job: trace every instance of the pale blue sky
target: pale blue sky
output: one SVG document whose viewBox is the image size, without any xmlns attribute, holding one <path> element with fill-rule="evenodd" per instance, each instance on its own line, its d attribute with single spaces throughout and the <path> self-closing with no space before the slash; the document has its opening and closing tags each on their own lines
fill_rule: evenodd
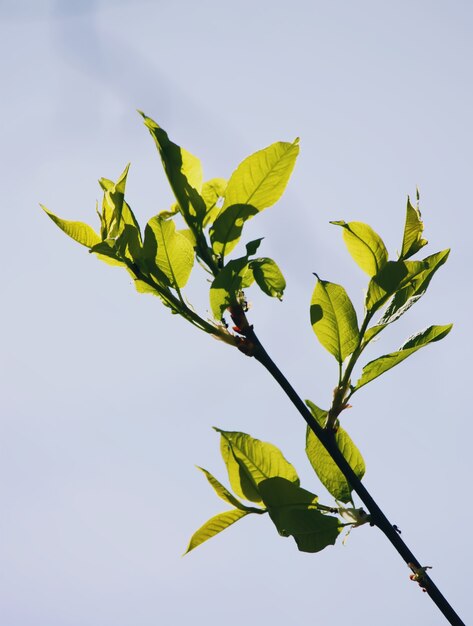
<svg viewBox="0 0 473 626">
<path fill-rule="evenodd" d="M 189 536 L 203 521 L 226 508 L 194 468 L 195 463 L 226 479 L 212 425 L 245 432 L 278 445 L 298 470 L 304 486 L 329 501 L 304 456 L 304 424 L 259 365 L 170 315 L 155 299 L 136 294 L 126 274 L 100 263 L 60 233 L 39 209 L 39 201 L 63 217 L 95 222 L 95 201 L 100 198 L 98 177 L 116 178 L 129 160 L 128 201 L 142 222 L 172 202 L 152 141 L 135 111 L 139 108 L 158 121 L 175 141 L 202 158 L 207 177 L 228 176 L 244 156 L 275 141 L 301 137 L 301 155 L 283 201 L 248 224 L 248 237 L 266 236 L 260 252 L 278 260 L 289 285 L 282 305 L 250 291 L 252 321 L 265 345 L 301 394 L 326 407 L 336 380 L 336 366 L 311 333 L 308 312 L 315 273 L 345 285 L 360 312 L 365 280 L 344 249 L 339 230 L 327 223 L 333 219 L 368 221 L 384 238 L 393 254 L 399 249 L 407 194 L 419 187 L 430 252 L 451 246 L 451 259 L 434 279 L 429 294 L 372 348 L 368 358 L 397 348 L 408 335 L 431 324 L 456 324 L 448 339 L 421 352 L 356 395 L 343 423 L 367 459 L 366 484 L 416 553 L 467 624 L 472 621 L 471 594 L 471 409 L 471 219 L 473 9 L 469 1 L 401 0 L 395 2 L 223 1 L 4 0 L 0 1 L 1 147 L 3 222 L 3 282 L 0 425 L 0 622 L 8 626 L 139 626 L 204 624 L 311 623 L 433 626 L 445 623 L 433 605 L 408 578 L 409 571 L 378 531 L 365 527 L 352 534 L 348 542 L 315 555 L 299 554 L 292 540 L 279 538 L 269 519 L 246 519 L 182 559 Z M 193 283 L 191 293 L 205 306 Z"/>
</svg>

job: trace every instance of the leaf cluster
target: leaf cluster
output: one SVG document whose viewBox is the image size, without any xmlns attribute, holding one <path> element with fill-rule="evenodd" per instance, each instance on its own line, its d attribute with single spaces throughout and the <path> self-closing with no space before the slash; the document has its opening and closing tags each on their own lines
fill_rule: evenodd
<svg viewBox="0 0 473 626">
<path fill-rule="evenodd" d="M 227 469 L 229 481 L 234 494 L 206 470 L 199 467 L 219 497 L 232 506 L 231 510 L 223 512 L 211 518 L 196 531 L 191 538 L 186 553 L 227 528 L 239 520 L 251 514 L 261 515 L 267 513 L 281 536 L 286 537 L 293 536 L 299 550 L 312 553 L 334 544 L 342 529 L 348 524 L 341 521 L 334 513 L 345 513 L 346 508 L 328 507 L 320 504 L 316 495 L 302 488 L 296 470 L 285 458 L 280 450 L 272 444 L 261 441 L 241 432 L 232 432 L 215 429 L 220 435 L 220 448 L 222 457 Z M 247 506 L 242 500 L 251 502 L 258 506 Z M 349 524 L 354 525 L 358 522 L 350 519 Z"/>
<path fill-rule="evenodd" d="M 338 379 L 330 408 L 325 411 L 310 401 L 306 402 L 325 442 L 308 427 L 306 438 L 306 454 L 317 476 L 336 502 L 336 506 L 321 505 L 316 495 L 300 487 L 296 471 L 276 447 L 239 432 L 218 431 L 221 437 L 221 451 L 233 493 L 201 468 L 216 493 L 233 508 L 212 518 L 192 536 L 187 552 L 247 515 L 267 513 L 281 536 L 292 536 L 301 551 L 316 552 L 334 543 L 344 525 L 359 526 L 370 518 L 353 504 L 351 484 L 335 461 L 330 449 L 341 453 L 356 479 L 361 482 L 366 470 L 362 455 L 340 423 L 340 415 L 348 407 L 353 394 L 425 346 L 446 337 L 452 325 L 432 325 L 409 338 L 399 348 L 365 363 L 357 379 L 352 376 L 366 347 L 383 331 L 408 311 L 426 292 L 435 273 L 447 261 L 449 250 L 443 250 L 420 259 L 412 260 L 426 245 L 417 194 L 416 207 L 408 200 L 400 252 L 391 260 L 382 238 L 368 225 L 361 222 L 331 222 L 342 229 L 344 241 L 353 260 L 369 277 L 361 321 L 344 287 L 318 277 L 310 303 L 310 321 L 316 338 L 338 363 Z M 116 182 L 100 179 L 103 198 L 98 214 L 99 233 L 87 224 L 62 219 L 43 207 L 51 219 L 69 236 L 105 262 L 126 268 L 139 292 L 155 294 L 172 311 L 202 330 L 242 350 L 242 339 L 258 341 L 247 321 L 245 291 L 255 282 L 267 296 L 281 299 L 287 284 L 275 260 L 256 256 L 263 239 L 247 241 L 244 254 L 233 256 L 247 221 L 279 200 L 291 175 L 299 151 L 298 138 L 293 142 L 277 142 L 243 160 L 228 179 L 216 178 L 205 180 L 199 159 L 170 140 L 166 132 L 150 118 L 141 113 L 145 124 L 154 140 L 175 199 L 171 207 L 150 218 L 142 231 L 125 196 L 128 165 Z M 196 261 L 210 277 L 209 309 L 211 317 L 202 316 L 189 304 L 183 293 Z M 224 316 L 228 310 L 235 323 L 234 334 L 230 333 Z"/>
<path fill-rule="evenodd" d="M 227 309 L 243 301 L 243 291 L 255 282 L 267 296 L 281 299 L 287 284 L 277 264 L 268 257 L 255 257 L 262 239 L 248 242 L 244 256 L 229 258 L 241 238 L 244 224 L 250 219 L 279 200 L 291 175 L 299 149 L 298 142 L 277 142 L 243 160 L 228 180 L 217 178 L 204 181 L 203 169 L 199 159 L 170 140 L 166 132 L 152 119 L 141 113 L 145 124 L 154 140 L 175 199 L 171 207 L 152 217 L 142 231 L 125 196 L 129 165 L 115 182 L 103 178 L 99 182 L 103 192 L 102 206 L 97 211 L 100 222 L 100 232 L 84 223 L 62 219 L 43 207 L 51 219 L 69 236 L 105 262 L 125 268 L 131 276 L 138 291 L 157 295 L 166 306 L 199 328 L 232 345 L 237 345 L 239 339 L 229 332 L 223 317 Z M 211 275 L 210 300 L 211 318 L 199 315 L 185 298 L 183 292 L 196 261 Z M 179 221 L 184 223 L 185 228 L 179 228 Z"/>
</svg>

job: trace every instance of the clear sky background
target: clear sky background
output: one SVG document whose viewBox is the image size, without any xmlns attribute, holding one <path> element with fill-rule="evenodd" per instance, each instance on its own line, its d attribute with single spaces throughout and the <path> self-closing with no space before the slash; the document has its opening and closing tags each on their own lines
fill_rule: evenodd
<svg viewBox="0 0 473 626">
<path fill-rule="evenodd" d="M 409 579 L 409 570 L 380 533 L 366 526 L 353 532 L 346 546 L 340 544 L 315 555 L 299 554 L 292 539 L 281 539 L 268 519 L 251 516 L 182 559 L 190 535 L 210 516 L 226 509 L 193 465 L 202 465 L 227 482 L 212 426 L 243 431 L 278 445 L 298 470 L 304 486 L 330 502 L 304 455 L 304 424 L 258 363 L 217 342 L 168 313 L 156 299 L 136 293 L 126 272 L 104 265 L 62 234 L 39 209 L 39 201 L 63 217 L 96 223 L 95 202 L 101 198 L 98 177 L 116 178 L 130 160 L 128 200 L 142 223 L 172 202 L 153 143 L 135 110 L 139 108 L 158 121 L 175 141 L 203 159 L 206 177 L 227 176 L 245 156 L 273 142 L 301 136 L 301 155 L 283 200 L 248 224 L 248 237 L 266 236 L 260 252 L 277 259 L 289 283 L 283 304 L 250 291 L 251 318 L 262 341 L 303 397 L 327 407 L 337 376 L 336 364 L 317 342 L 308 322 L 315 273 L 346 286 L 361 313 L 365 278 L 346 253 L 339 230 L 327 223 L 334 219 L 367 221 L 383 236 L 393 256 L 400 247 L 407 195 L 419 188 L 430 253 L 451 246 L 451 260 L 439 271 L 426 297 L 370 349 L 369 359 L 397 348 L 412 333 L 432 324 L 456 324 L 448 338 L 423 350 L 355 396 L 343 421 L 368 463 L 365 483 L 402 533 L 466 623 L 471 623 L 471 387 L 471 219 L 473 9 L 470 1 L 402 0 L 391 2 L 249 1 L 1 0 L 0 5 L 2 244 L 0 475 L 0 622 L 6 626 L 140 626 L 206 624 L 367 624 L 432 626 L 445 623 L 432 603 Z M 201 299 L 194 281 L 190 293 Z"/>
</svg>

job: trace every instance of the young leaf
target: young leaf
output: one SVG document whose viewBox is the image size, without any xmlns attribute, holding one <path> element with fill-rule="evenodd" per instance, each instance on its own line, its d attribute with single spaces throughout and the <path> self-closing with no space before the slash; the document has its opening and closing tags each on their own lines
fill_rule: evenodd
<svg viewBox="0 0 473 626">
<path fill-rule="evenodd" d="M 116 248 L 116 243 L 114 239 L 106 239 L 108 240 L 101 241 L 90 249 L 90 253 L 95 253 L 98 258 L 106 263 L 110 265 L 116 266 L 127 267 L 127 263 L 126 260 L 120 259 L 118 256 Z"/>
<path fill-rule="evenodd" d="M 250 218 L 258 213 L 258 209 L 250 204 L 235 204 L 228 207 L 225 212 L 219 214 L 210 230 L 210 237 L 214 253 L 223 257 L 231 252 L 237 244 L 240 238 L 244 224 Z"/>
<path fill-rule="evenodd" d="M 339 285 L 318 279 L 311 301 L 310 314 L 312 327 L 320 343 L 341 363 L 356 349 L 359 339 L 358 324 L 355 310 L 344 288 Z"/>
<path fill-rule="evenodd" d="M 214 178 L 204 183 L 202 187 L 201 194 L 206 206 L 206 214 L 203 223 L 203 228 L 214 222 L 221 208 L 218 204 L 219 199 L 224 197 L 227 185 L 227 181 L 222 178 Z"/>
<path fill-rule="evenodd" d="M 282 195 L 292 172 L 299 150 L 298 139 L 291 143 L 283 142 L 275 143 L 253 154 L 245 159 L 232 174 L 226 190 L 224 204 L 222 208 L 222 214 L 231 206 L 237 204 L 250 204 L 260 211 L 271 206 L 277 202 Z"/>
<path fill-rule="evenodd" d="M 369 283 L 365 301 L 366 310 L 373 313 L 385 305 L 394 293 L 410 283 L 415 277 L 425 270 L 427 266 L 424 261 L 388 261 L 379 273 L 372 277 Z"/>
<path fill-rule="evenodd" d="M 210 484 L 214 489 L 218 496 L 229 504 L 233 506 L 238 509 L 243 510 L 250 512 L 255 512 L 255 509 L 251 507 L 247 507 L 231 494 L 231 492 L 227 489 L 209 472 L 203 468 L 199 467 L 197 468 L 202 471 Z"/>
<path fill-rule="evenodd" d="M 351 487 L 325 448 L 309 427 L 307 428 L 306 441 L 306 453 L 313 468 L 322 483 L 335 499 L 345 503 L 351 501 Z M 362 455 L 345 430 L 339 426 L 334 436 L 335 441 L 339 449 L 357 476 L 361 480 L 365 472 L 365 464 Z M 307 405 L 321 426 L 325 425 L 326 411 L 322 415 L 319 409 L 310 401 L 306 400 Z"/>
<path fill-rule="evenodd" d="M 227 308 L 237 302 L 238 298 L 238 293 L 245 287 L 250 286 L 254 279 L 252 271 L 249 266 L 249 262 L 247 257 L 243 257 L 231 261 L 221 270 L 212 283 L 210 290 L 210 304 L 213 315 L 218 320 L 222 319 L 224 313 Z"/>
<path fill-rule="evenodd" d="M 214 253 L 223 256 L 230 253 L 239 241 L 244 223 L 259 212 L 277 202 L 283 193 L 293 169 L 299 151 L 298 138 L 292 143 L 278 142 L 246 158 L 238 167 L 232 175 L 226 188 L 224 204 L 210 231 L 212 246 Z"/>
<path fill-rule="evenodd" d="M 447 249 L 426 257 L 422 262 L 425 266 L 421 272 L 417 273 L 407 285 L 395 293 L 379 323 L 384 325 L 384 326 L 396 320 L 424 295 L 435 273 L 446 261 L 451 250 Z"/>
<path fill-rule="evenodd" d="M 287 529 L 294 538 L 300 552 L 315 553 L 322 550 L 330 545 L 334 545 L 342 529 L 342 525 L 337 517 L 321 513 L 315 509 L 306 509 L 291 508 L 282 510 L 279 520 L 279 524 Z"/>
<path fill-rule="evenodd" d="M 97 233 L 88 225 L 81 222 L 65 220 L 60 218 L 55 215 L 44 206 L 40 205 L 45 212 L 58 227 L 70 237 L 85 247 L 91 248 L 102 240 Z"/>
<path fill-rule="evenodd" d="M 406 218 L 400 259 L 406 259 L 412 256 L 428 243 L 422 236 L 424 227 L 421 219 L 421 215 L 419 210 L 411 204 L 409 196 L 407 200 Z"/>
<path fill-rule="evenodd" d="M 317 509 L 317 496 L 280 477 L 275 477 L 262 481 L 259 485 L 260 492 L 269 514 L 280 535 L 285 537 L 293 536 L 300 551 L 309 552 L 317 552 L 328 546 L 334 544 L 341 529 L 338 518 L 320 513 Z"/>
<path fill-rule="evenodd" d="M 255 254 L 262 240 L 261 238 L 250 242 L 246 246 L 247 254 L 243 257 L 229 261 L 217 275 L 212 284 L 210 290 L 210 303 L 212 312 L 215 318 L 221 320 L 225 311 L 230 306 L 237 303 L 239 295 L 242 289 L 249 287 L 254 282 L 254 276 L 249 256 Z"/>
<path fill-rule="evenodd" d="M 367 224 L 360 222 L 356 222 L 332 221 L 331 224 L 342 226 L 344 240 L 350 254 L 359 267 L 370 276 L 376 275 L 384 266 L 388 260 L 388 253 L 385 244 L 379 235 Z"/>
<path fill-rule="evenodd" d="M 235 493 L 240 497 L 256 502 L 261 502 L 261 497 L 258 491 L 258 486 L 260 482 L 269 478 L 282 477 L 299 486 L 299 479 L 294 468 L 284 457 L 280 450 L 272 444 L 258 440 L 245 433 L 224 431 L 216 428 L 215 430 L 221 434 L 221 452 L 228 471 L 230 483 Z"/>
<path fill-rule="evenodd" d="M 199 193 L 202 182 L 202 172 L 200 164 L 197 158 L 175 144 L 170 140 L 166 132 L 155 122 L 140 111 L 145 123 L 157 146 L 169 182 L 184 218 L 188 225 L 195 230 L 200 230 L 206 213 L 205 203 Z"/>
<path fill-rule="evenodd" d="M 157 267 L 166 276 L 173 287 L 178 289 L 182 287 L 186 284 L 192 269 L 194 261 L 194 251 L 192 245 L 187 237 L 175 230 L 175 223 L 171 220 L 164 220 L 158 216 L 156 216 L 150 219 L 146 228 L 151 230 L 156 240 L 157 250 L 155 259 Z M 145 231 L 145 241 L 150 233 Z"/>
<path fill-rule="evenodd" d="M 419 349 L 433 342 L 438 341 L 446 336 L 452 328 L 452 324 L 440 326 L 431 326 L 425 330 L 418 333 L 412 337 L 397 351 L 380 357 L 368 363 L 362 370 L 362 375 L 356 384 L 354 389 L 357 390 L 401 362 Z"/>
<path fill-rule="evenodd" d="M 134 225 L 128 224 L 123 221 L 121 234 L 117 238 L 115 241 L 115 248 L 118 256 L 133 263 L 139 264 L 142 256 L 142 244 L 140 231 Z"/>
<path fill-rule="evenodd" d="M 104 196 L 102 206 L 102 214 L 100 215 L 102 227 L 102 239 L 115 238 L 122 232 L 122 215 L 124 204 L 124 197 L 127 178 L 129 167 L 129 163 L 120 176 L 116 183 L 110 180 L 103 178 L 98 181 L 104 192 Z M 133 222 L 128 221 L 137 227 L 137 224 L 133 217 Z M 130 218 L 131 209 L 128 208 L 128 212 L 127 217 Z"/>
<path fill-rule="evenodd" d="M 278 266 L 272 259 L 266 258 L 259 258 L 249 262 L 249 267 L 253 272 L 254 279 L 263 292 L 272 297 L 275 297 L 281 299 L 286 286 L 286 282 Z"/>
<path fill-rule="evenodd" d="M 258 486 L 262 499 L 265 505 L 269 510 L 282 507 L 291 506 L 315 506 L 318 500 L 317 495 L 307 491 L 288 479 L 277 476 L 261 481 Z"/>
<path fill-rule="evenodd" d="M 218 514 L 210 519 L 193 534 L 185 553 L 186 554 L 204 542 L 218 534 L 230 526 L 250 513 L 251 511 L 236 509 L 235 509 Z"/>
</svg>

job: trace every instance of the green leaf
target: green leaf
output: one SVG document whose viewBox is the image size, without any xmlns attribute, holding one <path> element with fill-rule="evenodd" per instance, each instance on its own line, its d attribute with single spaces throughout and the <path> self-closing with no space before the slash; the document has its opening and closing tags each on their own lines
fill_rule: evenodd
<svg viewBox="0 0 473 626">
<path fill-rule="evenodd" d="M 119 257 L 126 259 L 133 263 L 139 264 L 142 257 L 142 244 L 140 232 L 134 225 L 123 223 L 123 228 L 121 234 L 117 237 L 115 245 L 116 250 Z"/>
<path fill-rule="evenodd" d="M 259 488 L 265 504 L 268 508 L 268 512 L 280 535 L 285 537 L 293 536 L 300 551 L 309 552 L 317 552 L 328 546 L 334 544 L 339 534 L 341 527 L 338 518 L 321 513 L 317 509 L 317 496 L 280 477 L 274 477 L 261 482 Z"/>
<path fill-rule="evenodd" d="M 227 185 L 227 181 L 222 178 L 214 178 L 204 183 L 202 187 L 201 194 L 206 206 L 206 214 L 203 223 L 203 228 L 214 222 L 222 207 L 218 205 L 219 199 L 224 197 Z"/>
<path fill-rule="evenodd" d="M 318 279 L 311 301 L 310 314 L 312 327 L 320 343 L 341 363 L 356 349 L 359 341 L 359 334 L 356 313 L 350 299 L 342 286 Z"/>
<path fill-rule="evenodd" d="M 206 477 L 208 481 L 215 491 L 219 497 L 231 505 L 238 509 L 243 510 L 250 512 L 255 512 L 255 509 L 251 507 L 247 507 L 231 494 L 231 492 L 227 489 L 209 472 L 203 468 L 199 467 L 197 468 L 202 471 Z"/>
<path fill-rule="evenodd" d="M 102 214 L 100 215 L 102 226 L 102 239 L 115 238 L 122 232 L 122 216 L 124 205 L 124 197 L 127 177 L 129 169 L 129 163 L 120 176 L 116 183 L 108 179 L 102 178 L 99 183 L 104 192 L 104 196 L 102 206 Z M 131 219 L 130 215 L 131 211 L 128 206 L 127 218 Z M 133 215 L 133 222 L 129 222 L 138 227 Z"/>
<path fill-rule="evenodd" d="M 332 221 L 331 224 L 342 226 L 344 240 L 350 254 L 359 267 L 370 276 L 376 275 L 384 266 L 388 260 L 388 253 L 385 244 L 379 235 L 367 224 L 360 222 L 356 222 Z"/>
<path fill-rule="evenodd" d="M 424 269 L 415 275 L 406 286 L 396 292 L 388 305 L 384 314 L 379 323 L 385 325 L 389 324 L 396 320 L 403 314 L 424 295 L 435 273 L 446 261 L 451 250 L 447 249 L 424 258 L 422 262 L 424 265 Z"/>
<path fill-rule="evenodd" d="M 293 142 L 277 142 L 253 154 L 242 161 L 229 180 L 225 195 L 225 200 L 222 209 L 222 214 L 231 206 L 237 204 L 248 204 L 260 211 L 271 206 L 277 202 L 283 193 L 294 167 L 299 150 L 298 139 Z"/>
<path fill-rule="evenodd" d="M 299 479 L 294 468 L 284 457 L 281 451 L 272 444 L 258 440 L 245 433 L 225 431 L 214 429 L 221 434 L 221 451 L 223 459 L 227 467 L 230 483 L 233 490 L 238 496 L 254 502 L 261 502 L 261 497 L 258 490 L 259 483 L 264 480 L 275 477 L 283 477 L 299 486 Z"/>
<path fill-rule="evenodd" d="M 116 243 L 114 239 L 109 239 L 102 241 L 92 247 L 90 250 L 91 253 L 95 253 L 99 259 L 110 265 L 116 266 L 127 267 L 127 262 L 123 260 L 118 257 L 116 247 Z"/>
<path fill-rule="evenodd" d="M 258 258 L 250 262 L 249 266 L 253 273 L 254 279 L 263 292 L 272 297 L 282 299 L 283 294 L 286 286 L 286 282 L 277 264 L 271 258 Z"/>
<path fill-rule="evenodd" d="M 308 426 L 306 437 L 306 453 L 313 468 L 322 483 L 335 499 L 345 503 L 351 501 L 351 488 L 346 479 L 325 448 Z M 362 455 L 345 430 L 340 425 L 334 435 L 335 443 L 357 476 L 361 480 L 365 472 L 365 464 Z M 307 406 L 322 427 L 324 424 L 327 413 L 320 414 L 320 409 L 307 399 L 306 401 Z"/>
<path fill-rule="evenodd" d="M 229 511 L 218 514 L 210 519 L 193 534 L 191 538 L 185 554 L 186 554 L 204 542 L 218 534 L 230 526 L 250 513 L 249 511 L 238 509 L 234 509 Z"/>
<path fill-rule="evenodd" d="M 370 382 L 401 362 L 416 351 L 430 343 L 438 341 L 446 336 L 452 328 L 452 324 L 440 326 L 431 326 L 413 336 L 397 351 L 380 357 L 368 363 L 362 370 L 362 375 L 356 384 L 354 389 L 357 390 L 369 382 Z"/>
<path fill-rule="evenodd" d="M 238 242 L 245 222 L 262 210 L 271 206 L 277 202 L 283 193 L 293 169 L 299 151 L 298 138 L 293 143 L 277 142 L 264 149 L 259 151 L 248 157 L 241 163 L 232 175 L 226 188 L 224 204 L 210 231 L 210 235 L 214 252 L 223 257 L 231 252 Z"/>
<path fill-rule="evenodd" d="M 212 284 L 210 290 L 210 303 L 212 312 L 216 319 L 221 320 L 224 313 L 227 308 L 237 303 L 241 290 L 250 286 L 254 280 L 254 276 L 253 271 L 250 266 L 249 256 L 255 254 L 262 240 L 261 238 L 248 243 L 246 247 L 247 254 L 243 257 L 229 261 L 217 275 Z"/>
<path fill-rule="evenodd" d="M 175 223 L 171 220 L 164 220 L 157 215 L 149 220 L 145 232 L 145 240 L 151 236 L 150 230 L 156 239 L 157 248 L 155 260 L 157 268 L 166 276 L 172 286 L 177 289 L 181 288 L 186 284 L 192 269 L 194 261 L 194 250 L 192 245 L 187 237 L 175 229 Z M 146 253 L 148 249 L 145 244 L 144 250 Z"/>
<path fill-rule="evenodd" d="M 264 480 L 259 483 L 258 488 L 264 504 L 269 510 L 287 506 L 306 506 L 310 505 L 315 506 L 318 500 L 318 496 L 304 489 L 287 479 L 279 476 L 275 476 Z"/>
<path fill-rule="evenodd" d="M 60 218 L 47 209 L 44 205 L 40 205 L 45 212 L 58 227 L 70 237 L 82 245 L 88 248 L 91 248 L 101 241 L 99 235 L 88 225 L 81 222 L 65 220 Z"/>
<path fill-rule="evenodd" d="M 172 142 L 165 131 L 155 122 L 143 113 L 139 111 L 157 146 L 169 182 L 186 223 L 196 231 L 200 230 L 206 213 L 206 205 L 199 192 L 202 185 L 202 172 L 199 160 L 188 152 Z"/>
<path fill-rule="evenodd" d="M 412 256 L 428 243 L 422 236 L 424 227 L 419 210 L 411 204 L 409 196 L 407 200 L 406 218 L 403 239 L 402 248 L 400 256 L 401 259 L 406 259 Z"/>
<path fill-rule="evenodd" d="M 210 237 L 214 253 L 223 257 L 234 249 L 240 239 L 244 223 L 259 212 L 257 208 L 248 204 L 234 204 L 227 208 L 224 213 L 219 214 L 210 230 Z"/>
<path fill-rule="evenodd" d="M 366 309 L 372 313 L 384 306 L 395 292 L 401 289 L 408 284 L 427 267 L 424 261 L 390 261 L 383 267 L 381 271 L 372 278 L 369 283 L 365 303 Z"/>
<path fill-rule="evenodd" d="M 238 293 L 245 287 L 249 286 L 253 281 L 253 273 L 249 267 L 248 259 L 246 257 L 231 261 L 221 270 L 212 283 L 210 290 L 210 304 L 213 315 L 218 320 L 222 319 L 223 315 L 227 308 L 238 302 Z"/>
</svg>

